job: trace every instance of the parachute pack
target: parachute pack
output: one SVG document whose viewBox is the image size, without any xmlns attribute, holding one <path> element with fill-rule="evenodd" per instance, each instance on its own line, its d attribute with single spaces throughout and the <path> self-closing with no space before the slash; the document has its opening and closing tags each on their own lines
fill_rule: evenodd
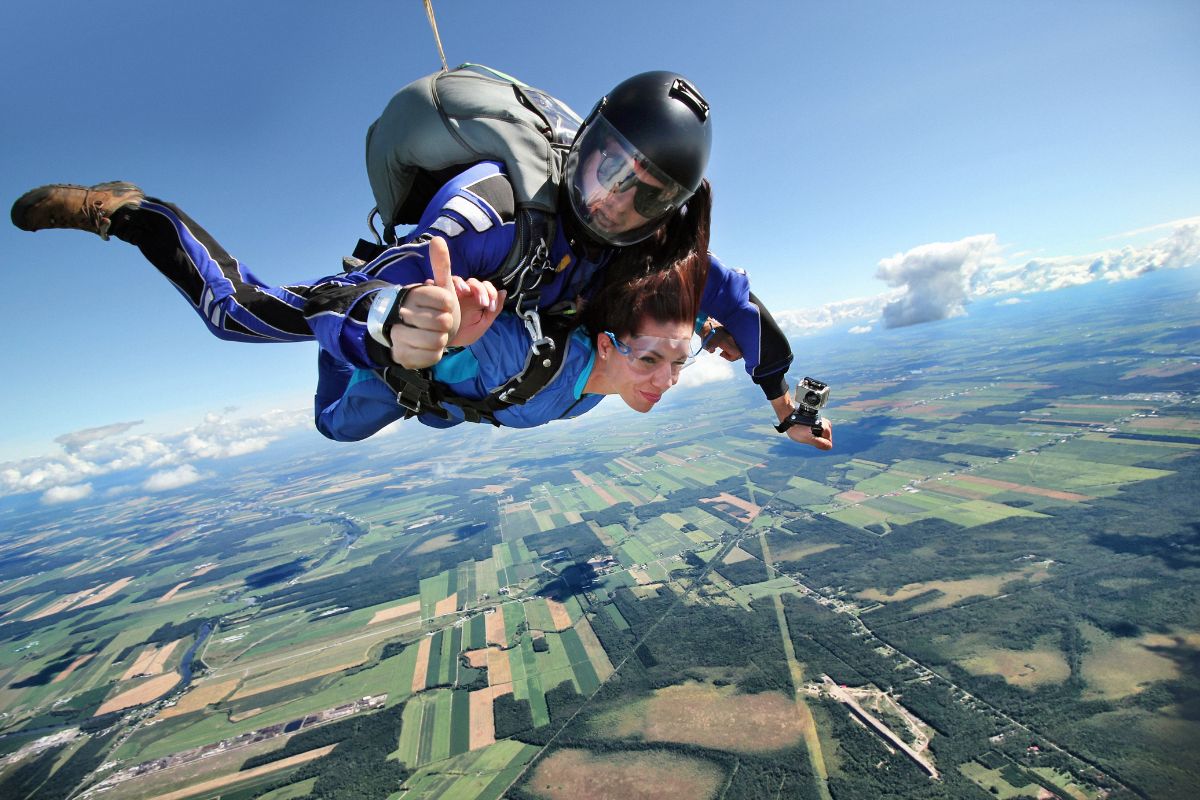
<svg viewBox="0 0 1200 800">
<path fill-rule="evenodd" d="M 526 401 L 550 381 L 561 365 L 570 328 L 569 320 L 547 318 L 545 326 L 537 311 L 538 285 L 553 272 L 548 256 L 556 229 L 556 216 L 562 172 L 562 154 L 568 151 L 583 121 L 565 103 L 502 72 L 481 65 L 465 64 L 455 69 L 434 73 L 410 83 L 397 92 L 368 130 L 366 141 L 366 166 L 379 217 L 385 229 L 374 245 L 362 241 L 354 256 L 368 260 L 396 241 L 395 226 L 417 223 L 429 202 L 444 183 L 469 166 L 488 159 L 504 162 L 516 202 L 514 243 L 503 264 L 490 279 L 508 291 L 509 305 L 523 317 L 532 341 L 525 369 L 482 401 L 468 401 L 439 391 L 426 370 L 410 370 L 396 365 L 378 373 L 397 394 L 397 401 L 412 413 L 443 411 L 442 404 L 460 405 L 469 421 L 495 423 L 494 412 Z"/>
<path fill-rule="evenodd" d="M 561 156 L 568 150 L 581 124 L 581 118 L 563 102 L 504 73 L 481 65 L 469 64 L 423 77 L 398 90 L 368 131 L 366 139 L 366 162 L 368 177 L 384 229 L 381 243 L 395 243 L 395 225 L 415 224 L 438 189 L 449 179 L 471 165 L 487 159 L 503 161 L 515 195 L 517 233 L 512 250 L 496 278 L 514 295 L 542 276 L 520 274 L 524 269 L 546 266 L 534 263 L 539 244 L 548 249 L 554 235 L 559 185 L 562 179 Z"/>
</svg>

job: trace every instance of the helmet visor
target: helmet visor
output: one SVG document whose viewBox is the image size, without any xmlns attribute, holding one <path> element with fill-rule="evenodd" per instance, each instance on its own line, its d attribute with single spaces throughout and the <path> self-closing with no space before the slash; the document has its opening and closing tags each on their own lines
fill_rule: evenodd
<svg viewBox="0 0 1200 800">
<path fill-rule="evenodd" d="M 568 157 L 566 169 L 573 211 L 582 224 L 600 241 L 617 246 L 632 244 L 649 236 L 666 217 L 685 203 L 692 193 L 668 176 L 632 145 L 600 115 L 595 115 L 576 141 Z"/>
</svg>

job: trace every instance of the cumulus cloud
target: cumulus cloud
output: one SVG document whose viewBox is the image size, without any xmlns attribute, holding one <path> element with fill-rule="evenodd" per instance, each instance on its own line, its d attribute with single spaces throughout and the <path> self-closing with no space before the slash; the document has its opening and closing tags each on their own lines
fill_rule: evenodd
<svg viewBox="0 0 1200 800">
<path fill-rule="evenodd" d="M 311 425 L 311 412 L 299 409 L 290 411 L 272 411 L 253 417 L 233 417 L 231 410 L 207 415 L 198 425 L 163 435 L 128 434 L 139 422 L 124 422 L 65 434 L 55 439 L 63 451 L 52 455 L 0 464 L 0 496 L 37 492 L 82 485 L 96 477 L 138 469 L 158 470 L 163 477 L 154 476 L 155 485 L 170 488 L 170 482 L 188 477 L 190 473 L 173 469 L 197 460 L 227 458 L 262 450 L 289 430 Z M 54 494 L 74 499 L 67 492 Z"/>
<path fill-rule="evenodd" d="M 885 327 L 892 328 L 939 320 L 962 315 L 969 297 L 972 278 L 982 267 L 999 261 L 999 250 L 995 234 L 984 234 L 965 238 L 955 242 L 936 242 L 919 246 L 880 261 L 876 276 L 894 288 L 904 288 L 904 293 L 884 306 L 882 315 Z"/>
<path fill-rule="evenodd" d="M 733 365 L 717 355 L 706 352 L 701 352 L 693 363 L 681 372 L 679 381 L 676 386 L 675 390 L 707 385 L 713 383 L 732 379 L 734 375 Z"/>
<path fill-rule="evenodd" d="M 879 295 L 833 302 L 814 308 L 776 312 L 772 309 L 773 316 L 779 326 L 785 333 L 796 335 L 810 334 L 849 321 L 877 317 L 882 313 L 883 308 L 901 294 L 901 289 Z"/>
<path fill-rule="evenodd" d="M 81 484 L 57 486 L 49 489 L 42 495 L 41 502 L 46 505 L 53 505 L 76 501 L 89 496 L 93 491 L 93 486 L 89 483 Z"/>
<path fill-rule="evenodd" d="M 995 265 L 977 276 L 975 290 L 976 294 L 1023 293 L 1050 291 L 1100 280 L 1112 282 L 1133 279 L 1154 271 L 1200 265 L 1200 221 L 1187 220 L 1173 228 L 1168 236 L 1141 247 L 1128 246 L 1085 255 L 1030 259 L 1020 264 Z"/>
<path fill-rule="evenodd" d="M 1032 258 L 1028 249 L 1003 257 L 1006 249 L 995 234 L 979 234 L 954 242 L 924 244 L 879 262 L 877 276 L 894 288 L 875 296 L 841 301 L 814 308 L 772 312 L 781 328 L 790 335 L 807 335 L 842 323 L 857 322 L 848 332 L 859 334 L 869 333 L 878 317 L 888 328 L 962 315 L 970 302 L 981 298 L 1042 292 L 1103 280 L 1112 282 L 1133 279 L 1157 270 L 1200 266 L 1200 217 L 1191 217 L 1120 234 L 1127 237 L 1165 229 L 1170 234 L 1143 246 L 1129 246 L 1083 255 Z M 999 302 L 1009 305 L 1021 302 L 1020 297 L 1009 297 Z"/>
<path fill-rule="evenodd" d="M 158 472 L 150 476 L 141 486 L 148 491 L 166 491 L 179 488 L 199 481 L 203 477 L 195 467 L 190 464 L 185 464 L 177 468 Z"/>
<path fill-rule="evenodd" d="M 85 429 L 61 435 L 53 440 L 69 452 L 75 451 L 92 443 L 119 435 L 142 423 L 142 419 L 137 421 L 113 423 L 109 425 Z"/>
</svg>

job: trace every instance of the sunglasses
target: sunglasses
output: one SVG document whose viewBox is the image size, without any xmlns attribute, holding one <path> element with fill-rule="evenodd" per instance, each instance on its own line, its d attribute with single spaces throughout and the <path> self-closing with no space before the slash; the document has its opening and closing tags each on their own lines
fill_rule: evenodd
<svg viewBox="0 0 1200 800">
<path fill-rule="evenodd" d="M 623 193 L 631 188 L 635 189 L 633 204 L 634 209 L 639 215 L 648 219 L 654 219 L 668 212 L 674 208 L 675 191 L 665 186 L 656 186 L 646 183 L 639 178 L 634 167 L 634 160 L 620 149 L 610 153 L 607 149 L 603 149 L 596 173 L 599 183 L 608 191 L 616 194 Z"/>
</svg>

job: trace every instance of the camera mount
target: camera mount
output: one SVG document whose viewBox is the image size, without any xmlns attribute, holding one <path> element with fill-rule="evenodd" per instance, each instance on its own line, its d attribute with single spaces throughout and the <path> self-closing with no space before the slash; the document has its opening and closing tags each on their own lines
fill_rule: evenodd
<svg viewBox="0 0 1200 800">
<path fill-rule="evenodd" d="M 795 425 L 806 425 L 814 436 L 821 437 L 824 432 L 824 423 L 818 411 L 827 403 L 829 395 L 829 385 L 811 377 L 806 377 L 797 383 L 795 396 L 798 400 L 792 413 L 775 427 L 778 432 L 783 433 Z"/>
</svg>

